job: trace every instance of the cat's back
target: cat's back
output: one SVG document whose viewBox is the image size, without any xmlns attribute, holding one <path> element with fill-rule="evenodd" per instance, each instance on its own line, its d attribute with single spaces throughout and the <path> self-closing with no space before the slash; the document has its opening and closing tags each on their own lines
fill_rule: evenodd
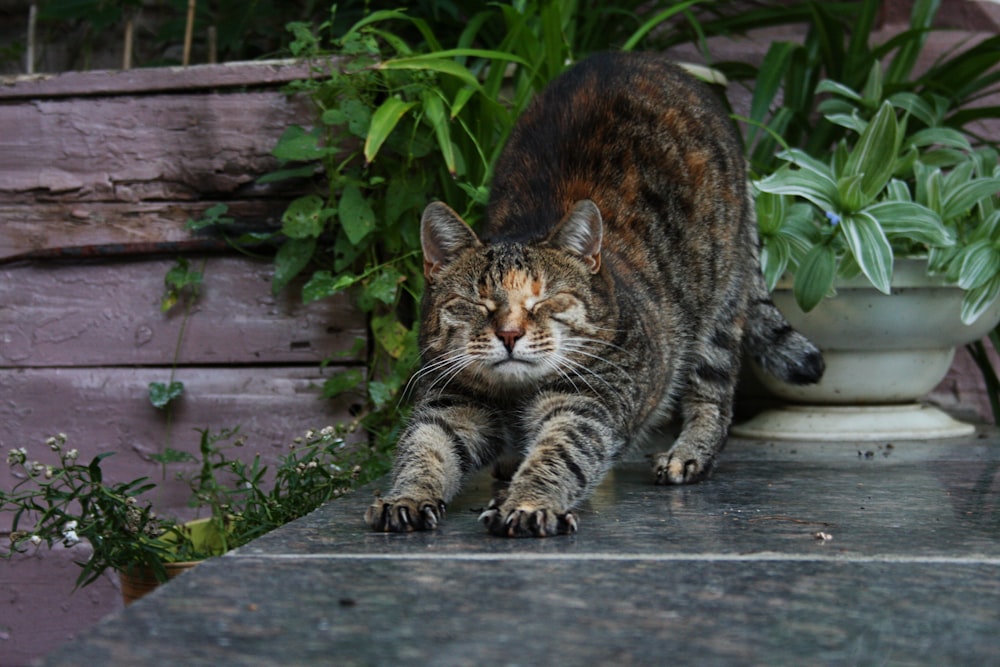
<svg viewBox="0 0 1000 667">
<path fill-rule="evenodd" d="M 596 201 L 609 228 L 636 224 L 635 212 L 671 209 L 688 216 L 712 212 L 720 201 L 739 207 L 745 198 L 745 164 L 737 132 L 714 92 L 661 55 L 634 53 L 608 53 L 591 56 L 558 77 L 533 102 L 518 121 L 496 165 L 490 205 L 483 236 L 526 242 L 542 239 L 579 199 Z"/>
</svg>

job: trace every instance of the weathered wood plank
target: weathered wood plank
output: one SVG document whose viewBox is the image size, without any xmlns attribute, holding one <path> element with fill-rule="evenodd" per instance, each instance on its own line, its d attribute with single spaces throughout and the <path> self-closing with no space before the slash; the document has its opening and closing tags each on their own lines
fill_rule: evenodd
<svg viewBox="0 0 1000 667">
<path fill-rule="evenodd" d="M 35 262 L 0 267 L 0 366 L 14 367 L 171 365 L 183 321 L 181 307 L 165 315 L 159 311 L 164 276 L 175 260 L 162 258 L 137 261 L 88 262 Z M 178 353 L 178 364 L 220 364 L 317 363 L 332 355 L 351 348 L 357 338 L 365 336 L 365 320 L 346 298 L 333 298 L 303 305 L 298 294 L 301 281 L 275 296 L 269 286 L 274 269 L 270 262 L 224 256 L 204 258 L 203 292 L 191 312 Z M 192 269 L 200 269 L 202 259 L 190 257 Z"/>
<path fill-rule="evenodd" d="M 40 550 L 30 556 L 16 558 L 0 565 L 0 597 L 4 602 L 3 612 L 0 616 L 0 664 L 13 666 L 32 664 L 53 647 L 81 636 L 104 616 L 123 607 L 117 575 L 109 573 L 87 588 L 74 591 L 74 583 L 81 569 L 73 561 L 84 561 L 90 554 L 89 547 L 81 543 L 72 549 Z"/>
<path fill-rule="evenodd" d="M 186 228 L 187 220 L 203 218 L 205 210 L 220 202 L 214 201 L 148 202 L 126 203 L 90 202 L 80 203 L 0 204 L 0 263 L 56 249 L 85 249 L 89 247 L 115 245 L 124 253 L 132 246 L 139 248 L 153 244 L 172 243 L 183 244 L 194 241 L 223 240 L 212 230 L 193 232 Z M 228 208 L 227 216 L 234 218 L 238 233 L 280 229 L 282 215 L 288 204 L 288 199 L 251 199 L 225 201 Z"/>
<path fill-rule="evenodd" d="M 5 458 L 10 448 L 26 447 L 30 459 L 52 464 L 56 460 L 43 444 L 46 438 L 61 432 L 69 436 L 68 446 L 78 449 L 82 461 L 104 452 L 116 452 L 102 466 L 110 480 L 129 481 L 146 475 L 159 481 L 156 504 L 163 515 L 184 515 L 189 492 L 185 484 L 171 478 L 162 481 L 160 467 L 149 458 L 169 446 L 182 451 L 198 452 L 199 435 L 195 429 L 218 429 L 239 427 L 247 442 L 239 457 L 249 460 L 258 451 L 268 463 L 287 452 L 294 439 L 309 429 L 351 421 L 352 403 L 358 401 L 358 395 L 344 395 L 333 401 L 319 399 L 322 380 L 341 368 L 320 369 L 314 366 L 274 368 L 180 368 L 175 378 L 185 384 L 184 394 L 170 416 L 152 406 L 148 399 L 148 383 L 169 380 L 169 370 L 114 368 L 0 370 L 0 450 Z M 0 466 L 0 488 L 10 489 L 16 482 L 8 465 Z M 0 532 L 9 529 L 10 515 L 0 516 Z"/>
<path fill-rule="evenodd" d="M 309 62 L 293 59 L 276 60 L 154 68 L 10 76 L 0 78 L 0 102 L 27 98 L 38 99 L 52 97 L 130 94 L 184 90 L 212 89 L 253 86 L 257 87 L 266 86 L 276 87 L 295 80 L 308 78 L 336 66 L 337 59 Z"/>
<path fill-rule="evenodd" d="M 313 114 L 306 99 L 290 98 L 277 91 L 232 94 L 169 94 L 131 97 L 73 98 L 0 104 L 0 202 L 11 203 L 117 201 L 122 202 L 192 200 L 236 192 L 278 165 L 270 153 L 279 137 L 291 123 L 312 123 Z"/>
</svg>

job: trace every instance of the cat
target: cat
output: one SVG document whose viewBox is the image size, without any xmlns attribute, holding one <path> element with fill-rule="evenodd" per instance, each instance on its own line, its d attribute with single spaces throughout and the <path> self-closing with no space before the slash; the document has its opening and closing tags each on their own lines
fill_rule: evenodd
<svg viewBox="0 0 1000 667">
<path fill-rule="evenodd" d="M 576 532 L 579 523 L 573 509 L 589 495 L 627 445 L 648 439 L 656 426 L 678 413 L 683 424 L 670 450 L 653 456 L 656 483 L 681 484 L 701 481 L 711 473 L 727 436 L 742 347 L 770 374 L 796 384 L 816 383 L 825 367 L 819 350 L 791 327 L 771 302 L 760 268 L 754 208 L 738 132 L 712 91 L 660 55 L 609 53 L 586 58 L 555 79 L 522 113 L 496 163 L 486 219 L 478 235 L 444 202 L 429 203 L 421 218 L 421 235 L 426 281 L 420 332 L 421 368 L 414 377 L 418 392 L 413 412 L 398 442 L 391 491 L 370 505 L 364 519 L 374 531 L 404 531 L 436 529 L 466 474 L 513 457 L 509 485 L 495 496 L 480 518 L 490 533 L 503 536 L 544 536 Z"/>
</svg>

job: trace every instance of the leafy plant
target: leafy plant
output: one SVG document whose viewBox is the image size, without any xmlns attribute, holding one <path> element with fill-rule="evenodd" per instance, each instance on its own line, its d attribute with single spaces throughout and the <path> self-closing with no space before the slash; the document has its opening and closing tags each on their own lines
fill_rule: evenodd
<svg viewBox="0 0 1000 667">
<path fill-rule="evenodd" d="M 958 130 L 983 142 L 991 138 L 977 136 L 973 126 L 978 119 L 997 117 L 998 108 L 976 103 L 994 91 L 1000 78 L 995 66 L 1000 62 L 1000 37 L 992 37 L 963 50 L 947 53 L 918 77 L 913 73 L 940 7 L 940 0 L 915 0 L 908 28 L 879 43 L 873 34 L 882 2 L 873 0 L 847 2 L 798 2 L 779 9 L 766 7 L 704 23 L 707 30 L 734 29 L 784 22 L 805 24 L 805 39 L 800 42 L 779 40 L 771 44 L 759 69 L 743 63 L 716 63 L 731 80 L 752 80 L 753 92 L 745 140 L 752 166 L 759 175 L 766 175 L 781 165 L 775 155 L 783 148 L 795 147 L 816 158 L 825 159 L 845 135 L 846 127 L 819 113 L 830 91 L 822 81 L 835 81 L 846 89 L 856 91 L 877 109 L 878 103 L 897 94 L 912 94 L 946 109 L 938 125 Z M 876 65 L 885 72 L 877 82 L 869 76 Z"/>
<path fill-rule="evenodd" d="M 67 448 L 67 436 L 59 433 L 45 442 L 57 460 L 49 465 L 29 458 L 26 448 L 11 449 L 6 460 L 21 480 L 10 490 L 0 489 L 0 513 L 12 514 L 11 548 L 0 557 L 11 558 L 32 548 L 71 547 L 84 540 L 91 544 L 92 554 L 81 566 L 77 587 L 91 584 L 109 568 L 120 572 L 144 567 L 162 581 L 166 579 L 165 563 L 199 560 L 226 552 L 307 513 L 384 471 L 385 460 L 371 448 L 345 443 L 346 430 L 327 427 L 298 438 L 287 454 L 281 457 L 272 474 L 256 454 L 249 464 L 227 453 L 244 445 L 236 430 L 202 431 L 198 456 L 170 449 L 153 458 L 165 466 L 193 463 L 198 467 L 195 475 L 178 474 L 192 486 L 192 507 L 207 509 L 217 539 L 200 549 L 182 522 L 157 516 L 148 498 L 157 486 L 145 476 L 125 483 L 108 482 L 102 464 L 113 452 L 96 455 L 88 464 L 79 463 L 79 450 Z"/>
<path fill-rule="evenodd" d="M 947 106 L 939 97 L 930 102 L 912 93 L 897 93 L 881 101 L 881 72 L 877 63 L 872 69 L 863 94 L 839 83 L 824 80 L 818 89 L 838 95 L 822 106 L 826 121 L 844 128 L 846 134 L 827 161 L 819 160 L 796 148 L 778 153 L 785 165 L 755 185 L 761 192 L 758 208 L 764 250 L 762 261 L 769 284 L 773 285 L 787 268 L 794 269 L 794 292 L 799 306 L 808 312 L 831 291 L 836 274 L 846 277 L 862 272 L 882 293 L 889 293 L 894 256 L 928 256 L 928 271 L 940 274 L 967 290 L 962 307 L 962 321 L 972 323 L 1000 294 L 1000 219 L 996 195 L 1000 190 L 1000 169 L 993 149 L 974 150 L 964 134 L 940 124 Z M 790 195 L 809 204 L 789 214 L 783 195 Z M 907 127 L 911 118 L 920 129 L 909 133 Z"/>
</svg>

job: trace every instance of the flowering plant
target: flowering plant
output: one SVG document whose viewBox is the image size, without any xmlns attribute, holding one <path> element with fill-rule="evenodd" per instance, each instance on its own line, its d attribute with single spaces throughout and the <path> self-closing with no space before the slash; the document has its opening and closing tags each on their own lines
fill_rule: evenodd
<svg viewBox="0 0 1000 667">
<path fill-rule="evenodd" d="M 58 462 L 51 464 L 29 458 L 26 448 L 11 449 L 6 460 L 20 481 L 9 491 L 0 488 L 0 513 L 12 513 L 10 549 L 0 556 L 8 558 L 33 548 L 71 547 L 85 539 L 93 549 L 77 580 L 77 586 L 88 586 L 109 568 L 123 572 L 146 568 L 161 582 L 167 579 L 164 563 L 198 560 L 226 552 L 306 513 L 381 471 L 371 449 L 346 445 L 341 430 L 328 427 L 296 439 L 289 452 L 280 459 L 272 475 L 256 453 L 250 463 L 229 456 L 229 450 L 245 444 L 237 429 L 218 432 L 202 431 L 198 456 L 170 449 L 153 458 L 163 464 L 196 463 L 197 474 L 177 473 L 192 489 L 191 506 L 208 510 L 217 539 L 209 549 L 199 548 L 182 522 L 157 516 L 147 496 L 157 485 L 146 477 L 116 484 L 107 481 L 101 463 L 114 452 L 102 453 L 81 464 L 79 450 L 67 447 L 67 436 L 61 433 L 45 442 Z"/>
</svg>

